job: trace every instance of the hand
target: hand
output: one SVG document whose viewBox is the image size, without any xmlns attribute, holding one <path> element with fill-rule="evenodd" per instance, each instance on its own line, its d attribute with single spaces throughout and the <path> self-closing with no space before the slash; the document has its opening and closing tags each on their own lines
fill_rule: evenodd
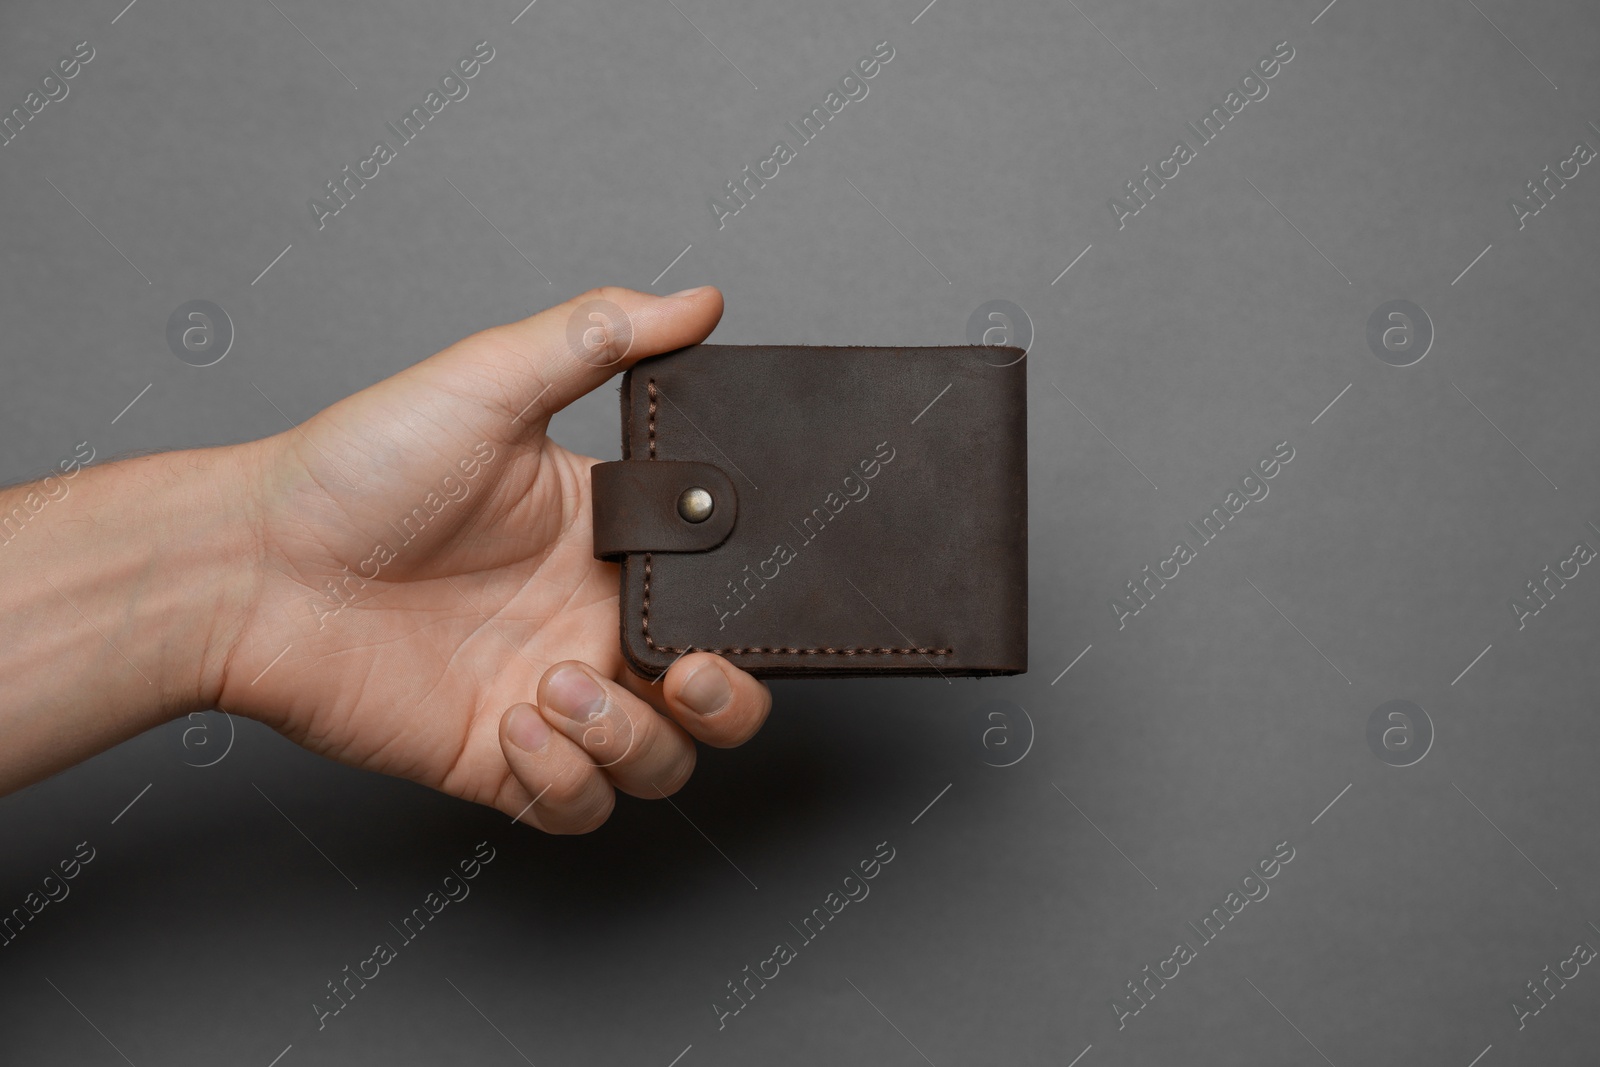
<svg viewBox="0 0 1600 1067">
<path fill-rule="evenodd" d="M 250 489 L 240 497 L 253 536 L 253 575 L 231 601 L 242 606 L 237 621 L 220 629 L 201 675 L 215 706 L 261 720 L 312 751 L 358 767 L 406 777 L 560 834 L 591 831 L 610 815 L 616 790 L 651 799 L 673 793 L 695 766 L 695 739 L 721 748 L 743 743 L 760 727 L 771 705 L 766 686 L 712 653 L 685 654 L 660 680 L 641 679 L 627 670 L 619 649 L 618 568 L 592 557 L 588 459 L 547 439 L 549 416 L 638 359 L 701 341 L 721 318 L 721 294 L 708 287 L 664 298 L 620 289 L 600 289 L 522 321 L 476 334 L 322 412 L 292 431 L 241 447 L 236 459 Z M 568 322 L 599 300 L 613 306 L 589 322 L 575 353 Z"/>
</svg>

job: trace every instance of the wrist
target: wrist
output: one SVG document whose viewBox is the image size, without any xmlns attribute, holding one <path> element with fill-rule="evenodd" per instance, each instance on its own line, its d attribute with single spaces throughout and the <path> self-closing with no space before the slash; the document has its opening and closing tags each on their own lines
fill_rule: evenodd
<svg viewBox="0 0 1600 1067">
<path fill-rule="evenodd" d="M 76 547 L 99 563 L 96 576 L 102 585 L 94 603 L 111 602 L 117 632 L 106 630 L 156 692 L 139 729 L 216 706 L 229 658 L 238 642 L 260 574 L 257 540 L 257 453 L 254 444 L 187 450 L 136 457 L 88 471 L 81 504 L 99 537 Z"/>
<path fill-rule="evenodd" d="M 200 614 L 190 621 L 191 655 L 173 665 L 179 677 L 188 681 L 194 707 L 180 709 L 177 714 L 218 707 L 237 653 L 242 644 L 263 583 L 264 552 L 260 541 L 263 463 L 271 438 L 239 445 L 173 454 L 174 460 L 188 468 L 181 485 L 178 513 L 173 516 L 170 547 L 174 566 L 196 570 L 195 597 L 188 607 Z"/>
<path fill-rule="evenodd" d="M 260 572 L 255 544 L 255 453 L 249 445 L 138 457 L 103 466 L 61 468 L 63 473 L 0 493 L 0 674 L 8 680 L 0 710 L 8 745 L 0 747 L 0 792 L 28 783 L 166 721 L 214 705 L 227 652 L 237 640 Z"/>
</svg>

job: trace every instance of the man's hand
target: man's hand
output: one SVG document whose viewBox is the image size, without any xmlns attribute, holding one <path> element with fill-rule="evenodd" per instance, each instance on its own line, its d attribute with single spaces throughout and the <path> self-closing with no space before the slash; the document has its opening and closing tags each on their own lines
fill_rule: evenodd
<svg viewBox="0 0 1600 1067">
<path fill-rule="evenodd" d="M 721 317 L 721 295 L 708 287 L 664 298 L 620 289 L 600 289 L 518 323 L 485 330 L 327 409 L 290 432 L 221 451 L 208 473 L 226 483 L 210 506 L 232 510 L 234 565 L 197 658 L 199 684 L 174 687 L 157 678 L 168 716 L 210 706 L 262 720 L 309 749 L 352 765 L 412 779 L 560 834 L 593 830 L 613 810 L 615 789 L 651 799 L 682 787 L 696 762 L 693 738 L 722 748 L 744 742 L 759 728 L 771 705 L 767 687 L 714 654 L 686 654 L 660 679 L 640 679 L 628 670 L 619 654 L 618 569 L 592 557 L 588 469 L 595 461 L 556 446 L 545 434 L 550 415 L 639 359 L 701 341 Z"/>
</svg>

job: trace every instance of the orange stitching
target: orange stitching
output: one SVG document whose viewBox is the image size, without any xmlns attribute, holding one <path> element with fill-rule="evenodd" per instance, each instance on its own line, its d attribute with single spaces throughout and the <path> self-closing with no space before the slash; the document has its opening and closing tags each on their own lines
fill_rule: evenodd
<svg viewBox="0 0 1600 1067">
<path fill-rule="evenodd" d="M 816 648 L 772 647 L 726 647 L 722 648 L 703 648 L 697 650 L 720 654 L 783 654 L 796 655 L 819 654 L 851 656 L 858 655 L 900 655 L 947 656 L 953 654 L 953 649 L 915 648 L 832 647 Z M 679 654 L 694 650 L 693 646 L 680 648 L 658 645 L 649 634 L 650 593 L 653 565 L 652 554 L 647 552 L 644 556 L 644 573 L 641 630 L 648 648 L 655 651 Z M 647 429 L 649 459 L 656 460 L 656 439 L 657 391 L 655 379 L 646 380 L 649 399 Z"/>
</svg>

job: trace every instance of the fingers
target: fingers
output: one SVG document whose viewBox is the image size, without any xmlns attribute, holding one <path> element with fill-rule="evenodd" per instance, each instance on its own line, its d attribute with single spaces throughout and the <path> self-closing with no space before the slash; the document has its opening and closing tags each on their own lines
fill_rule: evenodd
<svg viewBox="0 0 1600 1067">
<path fill-rule="evenodd" d="M 735 747 L 750 739 L 764 723 L 771 707 L 771 693 L 766 685 L 721 657 L 710 653 L 690 653 L 682 657 L 669 669 L 661 686 L 662 699 L 673 719 L 698 740 L 718 748 Z"/>
<path fill-rule="evenodd" d="M 719 321 L 723 307 L 721 293 L 709 285 L 664 297 L 616 287 L 600 287 L 525 319 L 474 334 L 419 365 L 419 372 L 459 387 L 463 381 L 479 383 L 505 414 L 530 424 L 540 422 L 643 357 L 661 354 L 704 340 Z"/>
<path fill-rule="evenodd" d="M 693 652 L 676 662 L 658 686 L 631 677 L 626 684 L 606 679 L 583 663 L 568 661 L 552 666 L 539 682 L 536 706 L 524 703 L 509 708 L 500 725 L 501 746 L 510 769 L 527 794 L 520 803 L 499 802 L 508 813 L 525 803 L 520 819 L 552 833 L 586 833 L 602 825 L 614 806 L 616 789 L 637 797 L 656 798 L 674 793 L 689 779 L 695 764 L 694 739 L 725 749 L 744 743 L 761 727 L 771 708 L 770 692 L 764 684 L 715 654 Z M 654 706 L 664 706 L 672 718 L 659 714 Z"/>
<path fill-rule="evenodd" d="M 497 801 L 497 806 L 518 819 L 553 834 L 584 834 L 601 826 L 616 803 L 612 785 L 576 743 L 552 730 L 537 708 L 525 702 L 512 706 L 501 718 L 499 733 L 502 752 L 515 778 L 527 792 L 527 796 Z"/>
<path fill-rule="evenodd" d="M 648 703 L 579 662 L 570 661 L 552 666 L 541 681 L 539 705 L 550 725 L 582 748 L 598 767 L 602 768 L 616 787 L 631 795 L 654 798 L 674 792 L 686 782 L 693 769 L 696 755 L 692 739 L 679 727 L 656 712 Z"/>
<path fill-rule="evenodd" d="M 694 741 L 678 725 L 658 714 L 648 703 L 576 661 L 565 662 L 550 667 L 539 684 L 537 710 L 524 704 L 509 710 L 502 723 L 502 746 L 513 773 L 535 801 L 531 813 L 540 827 L 558 833 L 586 833 L 602 823 L 614 804 L 613 787 L 634 796 L 655 798 L 676 792 L 688 779 L 695 765 Z"/>
</svg>

